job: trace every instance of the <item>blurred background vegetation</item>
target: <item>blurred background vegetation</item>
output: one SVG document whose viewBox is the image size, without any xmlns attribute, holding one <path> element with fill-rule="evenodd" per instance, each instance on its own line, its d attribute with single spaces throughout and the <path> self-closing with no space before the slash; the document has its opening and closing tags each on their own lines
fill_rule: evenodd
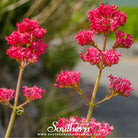
<svg viewBox="0 0 138 138">
<path fill-rule="evenodd" d="M 0 48 L 3 54 L 0 58 L 3 58 L 9 60 L 5 54 L 5 51 L 8 47 L 5 40 L 5 36 L 6 36 L 12 33 L 12 31 L 16 29 L 16 24 L 17 22 L 21 22 L 23 18 L 27 17 L 33 20 L 38 20 L 38 21 L 42 27 L 46 28 L 47 32 L 44 39 L 45 42 L 48 43 L 57 38 L 56 42 L 55 40 L 56 46 L 50 47 L 45 56 L 43 59 L 45 63 L 45 66 L 47 70 L 51 76 L 52 78 L 60 69 L 61 68 L 67 66 L 70 68 L 76 63 L 76 61 L 75 48 L 69 42 L 67 43 L 65 39 L 70 38 L 70 36 L 82 28 L 89 28 L 89 25 L 87 15 L 88 10 L 89 10 L 96 6 L 99 2 L 99 0 L 96 1 L 92 0 L 76 0 L 72 1 L 66 0 L 57 0 L 59 1 L 51 0 L 0 0 L 0 44 L 1 44 Z M 64 49 L 68 51 L 68 56 L 65 51 L 63 53 Z M 75 56 L 73 59 L 72 57 L 70 53 L 71 53 Z M 65 58 L 67 58 L 68 63 L 66 62 L 65 64 Z M 55 59 L 56 57 L 56 62 L 52 59 Z M 62 58 L 65 57 L 64 59 Z M 68 64 L 70 65 L 65 65 Z"/>
<path fill-rule="evenodd" d="M 16 23 L 22 21 L 26 17 L 33 20 L 38 20 L 40 26 L 46 28 L 47 32 L 44 38 L 44 42 L 49 45 L 49 47 L 46 52 L 42 57 L 41 55 L 41 60 L 35 65 L 29 65 L 25 70 L 22 85 L 37 85 L 42 88 L 46 90 L 46 95 L 40 100 L 33 102 L 25 107 L 25 113 L 21 117 L 17 117 L 15 124 L 13 129 L 12 136 L 36 136 L 37 132 L 45 132 L 47 127 L 60 116 L 61 117 L 71 115 L 79 115 L 79 107 L 83 104 L 83 101 L 76 100 L 77 94 L 70 90 L 60 90 L 52 86 L 55 82 L 57 73 L 64 69 L 73 69 L 77 62 L 79 58 L 77 48 L 77 44 L 75 40 L 75 34 L 82 29 L 89 29 L 88 17 L 87 12 L 97 7 L 102 0 L 0 0 L 0 68 L 0 74 L 1 72 L 0 81 L 0 87 L 16 88 L 16 82 L 18 74 L 18 66 L 16 62 L 8 57 L 5 53 L 7 48 L 9 47 L 6 42 L 5 37 L 11 34 L 16 28 Z M 130 7 L 122 7 L 121 9 L 127 14 L 128 20 L 125 29 L 126 32 L 131 34 L 137 41 L 138 37 L 137 32 L 138 32 L 138 28 L 134 28 L 138 22 L 137 17 L 138 9 Z M 1 136 L 3 136 L 8 123 L 11 112 L 11 110 L 6 107 L 0 106 L 1 110 L 0 111 L 0 121 Z M 23 102 L 22 94 L 19 102 Z M 21 129 L 17 133 L 17 128 Z"/>
<path fill-rule="evenodd" d="M 46 90 L 46 95 L 42 99 L 35 102 L 30 103 L 25 107 L 25 111 L 22 117 L 17 117 L 14 126 L 11 136 L 36 136 L 37 132 L 46 132 L 46 128 L 51 125 L 53 121 L 59 119 L 57 118 L 69 115 L 77 115 L 79 114 L 78 110 L 83 101 L 78 101 L 73 97 L 76 97 L 71 90 L 63 90 L 63 92 L 59 89 L 53 87 L 56 79 L 56 74 L 60 72 L 63 69 L 67 69 L 69 70 L 73 68 L 79 59 L 79 55 L 76 48 L 75 35 L 81 29 L 85 29 L 89 28 L 87 13 L 89 10 L 95 8 L 99 4 L 100 0 L 72 0 L 74 1 L 66 0 L 0 0 L 0 63 L 1 69 L 0 83 L 1 87 L 16 88 L 16 83 L 18 75 L 18 64 L 14 60 L 10 59 L 5 53 L 9 46 L 8 46 L 6 42 L 5 37 L 11 34 L 16 28 L 16 23 L 21 22 L 23 18 L 27 17 L 32 20 L 38 20 L 40 26 L 45 28 L 47 32 L 43 40 L 49 47 L 45 54 L 41 56 L 41 60 L 36 64 L 29 65 L 25 70 L 23 77 L 22 85 L 29 85 L 27 86 L 37 85 L 42 88 Z M 0 117 L 2 121 L 0 123 L 1 136 L 3 136 L 5 132 L 11 112 L 11 110 L 4 106 L 0 106 L 1 110 L 0 113 Z M 19 103 L 23 103 L 24 99 L 21 94 L 20 98 Z M 20 131 L 17 131 L 17 128 L 20 128 Z M 73 101 L 70 99 L 74 99 Z M 74 41 L 75 43 L 71 42 Z"/>
</svg>

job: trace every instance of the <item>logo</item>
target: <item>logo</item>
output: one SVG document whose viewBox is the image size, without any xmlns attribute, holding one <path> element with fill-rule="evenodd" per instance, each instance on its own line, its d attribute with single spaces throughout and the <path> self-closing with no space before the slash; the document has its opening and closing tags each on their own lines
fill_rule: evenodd
<svg viewBox="0 0 138 138">
<path fill-rule="evenodd" d="M 48 127 L 47 128 L 46 132 L 48 133 L 37 133 L 38 136 L 64 136 L 62 135 L 67 136 L 71 136 L 72 134 L 76 134 L 77 136 L 82 135 L 83 135 L 83 133 L 89 132 L 89 127 L 80 127 L 82 126 L 76 127 L 77 125 L 76 123 L 76 126 L 74 126 L 71 124 L 67 125 L 66 128 L 60 127 L 56 127 L 56 124 L 59 122 L 55 121 L 51 124 L 53 125 Z"/>
</svg>

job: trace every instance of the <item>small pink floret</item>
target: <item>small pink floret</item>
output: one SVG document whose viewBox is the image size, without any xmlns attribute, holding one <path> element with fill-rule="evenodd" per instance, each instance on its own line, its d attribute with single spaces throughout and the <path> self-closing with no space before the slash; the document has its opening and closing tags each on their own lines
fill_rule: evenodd
<svg viewBox="0 0 138 138">
<path fill-rule="evenodd" d="M 41 99 L 42 98 L 44 93 L 46 92 L 40 88 L 39 88 L 36 86 L 34 86 L 29 88 L 26 86 L 21 87 L 23 88 L 22 93 L 23 91 L 23 95 L 27 98 L 26 99 L 30 101 L 32 100 Z"/>
<path fill-rule="evenodd" d="M 80 75 L 81 73 L 80 72 L 72 71 L 62 71 L 57 77 L 57 81 L 56 79 L 57 84 L 55 84 L 56 87 L 61 88 L 67 87 L 74 88 L 78 88 L 80 84 Z"/>
<path fill-rule="evenodd" d="M 6 36 L 5 39 L 6 39 L 8 44 L 12 46 L 24 45 L 30 43 L 30 38 L 31 40 L 30 36 L 31 38 L 30 34 L 29 34 L 25 32 L 26 33 L 21 33 L 17 31 L 14 31 L 10 36 Z"/>
<path fill-rule="evenodd" d="M 119 56 L 121 56 L 121 55 L 118 51 L 114 50 L 107 50 L 104 52 L 102 52 L 104 56 L 104 65 L 106 66 L 110 66 L 114 64 L 118 64 L 119 60 Z"/>
<path fill-rule="evenodd" d="M 42 40 L 38 40 L 37 42 L 32 42 L 32 45 L 30 47 L 31 51 L 37 55 L 38 57 L 42 55 L 43 54 L 45 54 L 43 53 L 47 50 L 45 49 L 48 48 L 48 45 L 44 44 Z"/>
<path fill-rule="evenodd" d="M 131 47 L 131 46 L 134 42 L 133 36 L 129 35 L 131 34 L 126 34 L 123 32 L 122 31 L 118 31 L 117 33 L 116 31 L 116 41 L 114 47 L 115 48 L 119 48 L 117 47 L 122 48 L 127 48 L 127 49 Z"/>
<path fill-rule="evenodd" d="M 79 55 L 80 53 L 80 57 L 84 62 L 88 62 L 92 65 L 96 65 L 100 66 L 100 65 L 102 61 L 102 54 L 104 55 L 103 59 L 104 57 L 103 64 L 106 66 L 110 66 L 118 63 L 119 61 L 119 56 L 121 56 L 121 54 L 115 50 L 112 50 L 100 51 L 94 48 L 88 48 L 86 49 L 87 51 L 84 56 L 80 51 Z"/>
<path fill-rule="evenodd" d="M 19 46 L 18 47 L 14 46 L 11 46 L 7 51 L 7 53 L 6 53 L 10 58 L 15 59 L 19 62 L 24 61 L 27 63 L 27 62 L 31 63 L 35 63 L 39 60 L 39 56 L 37 54 L 33 53 L 32 52 L 30 48 L 24 48 L 23 46 L 23 48 Z"/>
<path fill-rule="evenodd" d="M 113 90 L 114 92 L 126 97 L 130 96 L 130 92 L 133 91 L 133 87 L 131 85 L 130 81 L 126 78 L 118 78 L 111 75 L 107 76 L 110 78 L 110 90 Z"/>
<path fill-rule="evenodd" d="M 111 5 L 104 5 L 102 2 L 101 5 L 97 8 L 93 10 L 88 12 L 88 16 L 90 24 L 91 23 L 90 27 L 92 28 L 90 29 L 98 33 L 102 33 L 106 35 L 107 34 L 113 32 L 115 32 L 118 28 L 119 26 L 123 26 L 125 23 L 127 18 L 125 14 L 121 12 L 119 11 L 121 10 L 116 10 L 119 8 L 113 5 L 109 6 Z"/>
<path fill-rule="evenodd" d="M 19 62 L 24 61 L 26 64 L 31 63 L 35 63 L 39 60 L 39 56 L 41 56 L 45 51 L 48 47 L 47 45 L 43 43 L 42 38 L 45 35 L 46 31 L 44 28 L 40 28 L 39 23 L 35 20 L 36 21 L 32 21 L 27 18 L 25 18 L 22 23 L 17 23 L 17 31 L 15 31 L 9 36 L 5 37 L 5 40 L 6 38 L 8 44 L 12 46 L 7 50 L 7 55 L 9 55 L 9 57 L 14 59 L 18 61 Z"/>
<path fill-rule="evenodd" d="M 10 99 L 11 101 L 15 96 L 15 91 L 13 89 L 1 88 L 0 89 L 0 102 L 5 103 L 9 103 Z"/>
<path fill-rule="evenodd" d="M 77 43 L 82 46 L 87 45 L 92 45 L 93 47 L 94 43 L 94 39 L 95 33 L 93 31 L 89 30 L 90 31 L 85 30 L 84 31 L 80 31 L 76 36 L 75 39 L 79 40 L 77 42 Z"/>
<path fill-rule="evenodd" d="M 95 64 L 97 65 L 101 63 L 101 52 L 100 52 L 96 49 L 92 48 L 88 48 L 86 49 L 87 51 L 85 55 L 84 56 L 81 52 L 79 53 L 81 58 L 84 62 L 88 62 L 92 65 L 96 65 Z"/>
<path fill-rule="evenodd" d="M 110 131 L 114 129 L 114 127 L 109 125 L 108 123 L 104 122 L 96 122 L 96 121 L 93 117 L 89 123 L 86 123 L 86 118 L 80 118 L 80 119 L 76 117 L 72 117 L 72 115 L 69 119 L 63 118 L 59 118 L 58 122 L 57 122 L 56 126 L 58 129 L 59 130 L 63 133 L 68 133 L 75 137 L 81 138 L 80 137 L 86 138 L 84 137 L 90 137 L 92 136 L 96 138 L 103 138 L 107 136 L 112 133 Z"/>
</svg>

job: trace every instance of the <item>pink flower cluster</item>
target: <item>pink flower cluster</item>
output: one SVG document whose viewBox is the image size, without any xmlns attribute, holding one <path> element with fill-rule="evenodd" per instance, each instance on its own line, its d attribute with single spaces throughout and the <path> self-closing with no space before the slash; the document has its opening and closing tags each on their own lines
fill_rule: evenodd
<svg viewBox="0 0 138 138">
<path fill-rule="evenodd" d="M 98 65 L 98 67 L 101 63 L 102 59 L 102 55 L 104 55 L 103 60 L 103 64 L 106 66 L 110 66 L 114 64 L 117 64 L 119 61 L 119 56 L 121 56 L 121 54 L 115 50 L 110 50 L 102 51 L 100 52 L 99 50 L 92 48 L 88 48 L 86 49 L 87 51 L 85 55 L 83 55 L 80 51 L 80 55 L 81 59 L 85 62 L 88 62 L 92 65 Z"/>
<path fill-rule="evenodd" d="M 86 55 L 85 53 L 85 57 L 81 52 L 79 53 L 81 58 L 84 62 L 88 62 L 92 65 L 96 65 L 95 64 L 97 65 L 101 63 L 101 52 L 96 49 L 92 48 L 87 48 L 86 51 L 87 49 Z"/>
<path fill-rule="evenodd" d="M 17 31 L 14 31 L 11 35 L 6 37 L 5 39 L 6 39 L 8 44 L 12 46 L 7 50 L 7 55 L 9 55 L 9 57 L 15 59 L 16 59 L 20 64 L 22 60 L 23 61 L 27 64 L 30 63 L 35 63 L 39 60 L 39 56 L 45 52 L 46 48 L 48 48 L 49 47 L 45 44 L 44 44 L 42 40 L 41 40 L 44 35 L 45 35 L 46 31 L 44 28 L 40 28 L 39 24 L 36 20 L 32 21 L 31 21 L 27 18 L 25 18 L 22 23 L 17 23 Z"/>
<path fill-rule="evenodd" d="M 38 40 L 37 42 L 32 42 L 32 45 L 30 47 L 12 46 L 7 50 L 7 55 L 9 55 L 9 57 L 17 60 L 18 62 L 25 61 L 25 63 L 35 63 L 39 60 L 39 56 L 44 53 L 46 48 L 48 48 L 48 46 L 42 43 L 42 40 Z"/>
<path fill-rule="evenodd" d="M 118 78 L 111 75 L 107 76 L 110 78 L 110 91 L 111 89 L 114 93 L 118 93 L 118 94 L 126 97 L 130 96 L 130 92 L 133 91 L 133 87 L 131 87 L 131 83 L 130 82 L 127 78 L 123 78 L 122 80 L 122 78 Z"/>
<path fill-rule="evenodd" d="M 44 28 L 40 28 L 39 23 L 38 24 L 37 20 L 32 21 L 27 18 L 26 18 L 22 20 L 24 21 L 20 23 L 18 23 L 16 24 L 17 28 L 17 31 L 14 31 L 11 35 L 6 37 L 5 39 L 6 39 L 8 44 L 12 46 L 15 45 L 23 45 L 31 43 L 33 41 L 39 40 L 40 39 L 45 35 L 46 31 Z"/>
<path fill-rule="evenodd" d="M 39 58 L 36 54 L 32 53 L 31 49 L 30 48 L 26 48 L 18 46 L 19 47 L 15 46 L 11 46 L 7 51 L 7 55 L 9 55 L 9 57 L 17 60 L 17 62 L 20 62 L 24 60 L 26 63 L 29 62 L 34 63 L 38 61 L 39 59 Z"/>
<path fill-rule="evenodd" d="M 5 103 L 9 103 L 9 101 L 13 99 L 15 95 L 15 91 L 13 89 L 1 88 L 0 89 L 0 102 Z"/>
<path fill-rule="evenodd" d="M 133 37 L 129 34 L 126 35 L 124 32 L 120 31 L 119 31 L 117 32 L 116 33 L 116 41 L 113 47 L 114 48 L 119 48 L 117 47 L 122 48 L 127 48 L 127 49 L 131 47 L 129 46 L 133 45 L 131 44 L 135 42 L 134 41 Z"/>
<path fill-rule="evenodd" d="M 106 66 L 110 66 L 114 64 L 117 64 L 119 61 L 119 56 L 121 56 L 121 55 L 118 51 L 114 50 L 107 50 L 104 52 L 102 52 L 104 56 L 103 64 Z"/>
<path fill-rule="evenodd" d="M 23 88 L 22 93 L 23 91 L 23 94 L 26 98 L 28 101 L 34 100 L 42 98 L 44 93 L 46 92 L 40 88 L 39 88 L 36 86 L 34 86 L 29 88 L 26 86 L 21 87 Z"/>
<path fill-rule="evenodd" d="M 112 125 L 111 127 L 108 123 L 102 122 L 103 123 L 97 122 L 93 117 L 89 123 L 86 123 L 86 118 L 80 118 L 80 119 L 76 117 L 70 117 L 69 119 L 63 118 L 59 118 L 59 120 L 57 124 L 56 123 L 56 127 L 59 128 L 57 129 L 63 133 L 68 133 L 73 136 L 76 137 L 80 138 L 81 136 L 81 138 L 92 137 L 90 136 L 97 138 L 103 138 L 107 136 L 112 133 L 110 131 L 114 129 Z"/>
<path fill-rule="evenodd" d="M 17 31 L 18 31 L 22 33 L 23 33 L 27 32 L 32 34 L 32 38 L 33 37 L 36 39 L 40 39 L 45 35 L 46 31 L 45 29 L 41 28 L 40 27 L 38 22 L 36 21 L 38 20 L 31 21 L 27 18 L 25 18 L 22 23 L 17 23 L 16 27 L 17 25 Z"/>
<path fill-rule="evenodd" d="M 87 45 L 92 45 L 93 47 L 94 43 L 94 38 L 95 34 L 94 31 L 88 30 L 90 31 L 85 30 L 84 31 L 80 31 L 76 36 L 75 39 L 79 40 L 77 42 L 77 43 L 82 46 Z"/>
<path fill-rule="evenodd" d="M 6 39 L 8 44 L 12 46 L 24 45 L 30 43 L 30 35 L 27 33 L 21 33 L 17 31 L 14 31 L 10 36 L 6 36 L 5 39 Z"/>
<path fill-rule="evenodd" d="M 102 2 L 101 5 L 97 8 L 93 10 L 88 12 L 89 18 L 88 16 L 89 20 L 90 24 L 91 22 L 90 28 L 91 26 L 91 30 L 93 30 L 97 33 L 103 33 L 105 35 L 109 33 L 114 32 L 118 29 L 119 26 L 123 26 L 125 23 L 127 18 L 125 14 L 121 12 L 119 11 L 121 10 L 116 10 L 119 8 L 112 5 L 113 6 L 108 5 L 104 5 Z"/>
<path fill-rule="evenodd" d="M 119 8 L 114 6 L 116 5 L 109 6 L 111 5 L 104 5 L 102 2 L 101 5 L 97 8 L 93 10 L 88 12 L 88 16 L 90 24 L 91 22 L 90 26 L 91 30 L 86 31 L 88 30 L 81 31 L 77 34 L 75 38 L 77 39 L 77 43 L 82 46 L 86 45 L 90 45 L 93 46 L 98 49 L 97 46 L 94 41 L 95 34 L 99 34 L 101 33 L 105 35 L 106 37 L 106 35 L 111 33 L 116 32 L 116 36 L 116 41 L 113 47 L 113 49 L 120 47 L 125 48 L 130 48 L 130 47 L 134 41 L 133 37 L 129 34 L 126 35 L 124 32 L 120 31 L 117 32 L 115 31 L 120 27 L 118 26 L 123 26 L 126 22 L 127 17 L 126 17 L 125 13 L 123 13 L 119 10 L 117 9 Z"/>
<path fill-rule="evenodd" d="M 58 88 L 62 88 L 66 87 L 67 89 L 67 87 L 74 88 L 74 89 L 79 88 L 80 84 L 80 75 L 81 73 L 80 72 L 72 71 L 62 71 L 57 77 L 57 78 L 56 82 L 59 83 L 54 85 L 58 87 Z"/>
</svg>

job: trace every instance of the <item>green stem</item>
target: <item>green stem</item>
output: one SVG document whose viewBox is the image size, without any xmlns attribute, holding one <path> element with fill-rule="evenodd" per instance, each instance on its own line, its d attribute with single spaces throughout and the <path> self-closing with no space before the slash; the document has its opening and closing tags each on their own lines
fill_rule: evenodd
<svg viewBox="0 0 138 138">
<path fill-rule="evenodd" d="M 95 99 L 98 87 L 101 76 L 102 70 L 99 70 L 99 74 L 98 74 L 97 78 L 93 92 L 90 105 L 89 108 L 87 116 L 87 123 L 90 122 L 91 117 L 92 115 L 92 111 L 93 111 Z"/>
<path fill-rule="evenodd" d="M 92 95 L 92 96 L 89 108 L 87 116 L 87 123 L 90 122 L 91 117 L 92 115 L 93 109 L 95 105 L 94 103 L 95 101 L 97 91 L 101 76 L 103 68 L 103 61 L 104 57 L 102 54 L 102 59 L 101 64 L 99 70 L 99 71 L 96 82 L 94 88 Z M 106 34 L 104 37 L 103 51 L 105 51 L 106 45 Z"/>
<path fill-rule="evenodd" d="M 96 106 L 106 101 L 111 99 L 111 98 L 116 96 L 120 94 L 116 93 L 108 96 L 107 96 L 102 100 L 95 104 L 95 106 Z"/>
<path fill-rule="evenodd" d="M 108 96 L 106 97 L 102 100 L 95 104 L 96 106 L 108 100 L 110 100 L 110 98 L 114 97 L 112 96 Z"/>
<path fill-rule="evenodd" d="M 6 105 L 11 108 L 13 109 L 13 105 L 9 103 L 1 103 L 2 105 Z"/>
<path fill-rule="evenodd" d="M 31 101 L 26 100 L 25 102 L 18 106 L 16 107 L 18 108 L 22 107 L 29 103 Z"/>
<path fill-rule="evenodd" d="M 78 92 L 86 102 L 90 105 L 90 103 L 88 99 L 84 96 L 80 88 L 78 91 L 77 89 Z"/>
<path fill-rule="evenodd" d="M 22 77 L 24 68 L 23 69 L 24 65 L 22 64 L 24 64 L 22 61 L 19 73 L 18 80 L 17 84 L 15 97 L 14 101 L 14 105 L 13 109 L 9 123 L 5 136 L 5 138 L 9 138 L 9 136 L 11 132 L 11 131 L 14 121 L 16 113 L 16 109 L 18 101 L 20 88 L 21 82 Z"/>
</svg>

